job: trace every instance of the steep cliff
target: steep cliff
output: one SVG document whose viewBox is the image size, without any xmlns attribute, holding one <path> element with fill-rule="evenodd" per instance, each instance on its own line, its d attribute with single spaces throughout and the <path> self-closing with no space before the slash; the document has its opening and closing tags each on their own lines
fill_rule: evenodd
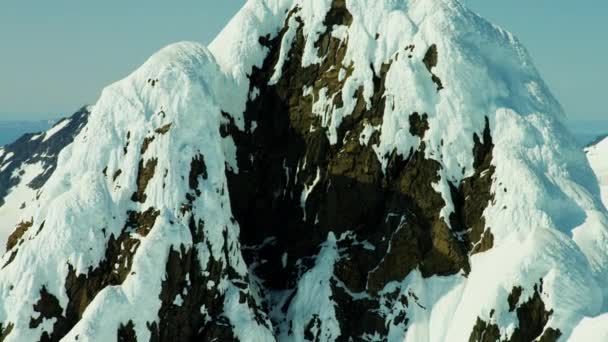
<svg viewBox="0 0 608 342">
<path fill-rule="evenodd" d="M 562 124 L 563 112 L 535 70 L 526 51 L 511 34 L 491 25 L 454 0 L 397 1 L 343 0 L 250 0 L 209 47 L 183 42 L 163 49 L 130 76 L 106 89 L 72 144 L 61 151 L 55 172 L 43 182 L 33 205 L 25 207 L 20 223 L 0 264 L 0 340 L 11 341 L 225 341 L 556 341 L 577 334 L 599 334 L 602 327 L 586 323 L 607 310 L 608 219 L 595 178 L 583 154 Z"/>
</svg>

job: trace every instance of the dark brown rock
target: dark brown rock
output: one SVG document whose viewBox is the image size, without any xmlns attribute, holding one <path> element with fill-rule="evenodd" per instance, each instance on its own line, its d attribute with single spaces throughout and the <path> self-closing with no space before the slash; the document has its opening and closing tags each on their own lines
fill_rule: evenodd
<svg viewBox="0 0 608 342">
<path fill-rule="evenodd" d="M 120 342 L 137 342 L 137 337 L 136 335 L 134 323 L 130 320 L 125 326 L 125 324 L 121 324 L 117 332 L 117 341 Z"/>
<path fill-rule="evenodd" d="M 154 136 L 151 136 L 144 138 L 140 151 L 141 155 L 145 154 L 148 149 L 150 145 L 155 139 L 155 137 Z"/>
<path fill-rule="evenodd" d="M 17 226 L 11 235 L 8 237 L 6 250 L 7 252 L 14 248 L 19 242 L 23 236 L 33 225 L 33 219 L 29 220 L 31 221 L 23 221 L 17 225 Z"/>
<path fill-rule="evenodd" d="M 523 288 L 518 286 L 519 287 L 514 287 L 508 298 L 509 307 L 509 311 L 511 312 L 515 311 L 520 300 L 521 295 L 523 291 Z"/>
<path fill-rule="evenodd" d="M 189 175 L 189 185 L 191 189 L 199 193 L 198 186 L 199 188 L 199 177 L 205 180 L 208 178 L 207 168 L 203 156 L 199 154 L 193 158 Z"/>
<path fill-rule="evenodd" d="M 352 113 L 343 118 L 337 130 L 337 143 L 332 145 L 318 115 L 312 113 L 312 102 L 323 88 L 334 98 L 333 104 L 337 109 L 344 105 L 341 90 L 345 80 L 339 78 L 340 70 L 345 70 L 346 79 L 352 74 L 352 66 L 342 64 L 349 41 L 340 41 L 331 35 L 332 25 L 350 25 L 343 1 L 334 1 L 325 21 L 326 29 L 314 43 L 322 60 L 321 64 L 302 67 L 301 59 L 306 40 L 300 27 L 297 31 L 279 80 L 275 85 L 268 85 L 280 55 L 280 43 L 288 29 L 286 25 L 276 38 L 262 37 L 259 41 L 270 50 L 261 68 L 254 67 L 250 76 L 251 86 L 260 95 L 248 102 L 245 114 L 245 132 L 237 130 L 229 114 L 224 113 L 227 124 L 221 128 L 222 136 L 232 136 L 237 146 L 238 175 L 227 169 L 228 184 L 233 212 L 241 227 L 241 243 L 246 246 L 244 256 L 247 263 L 256 265 L 254 272 L 268 289 L 293 289 L 299 276 L 309 268 L 329 232 L 339 235 L 352 231 L 359 241 L 366 241 L 375 248 L 370 250 L 354 243 L 340 243 L 341 256 L 335 266 L 336 279 L 342 285 L 333 287 L 333 297 L 343 330 L 352 333 L 344 338 L 386 332 L 381 326 L 386 317 L 369 317 L 381 299 L 377 293 L 389 282 L 403 280 L 413 269 L 419 269 L 425 277 L 470 272 L 468 257 L 474 247 L 483 250 L 491 247 L 492 241 L 481 214 L 490 201 L 466 202 L 463 197 L 455 217 L 457 229 L 449 226 L 439 214 L 446 202 L 432 186 L 439 181 L 440 162 L 425 158 L 425 145 L 405 156 L 394 153 L 382 157 L 387 161 L 388 167 L 385 171 L 372 146 L 380 141 L 378 132 L 369 137 L 369 146 L 362 146 L 358 140 L 366 125 L 378 126 L 382 124 L 385 106 L 385 82 L 391 63 L 386 63 L 374 71 L 374 93 L 367 104 L 361 88 L 356 91 L 354 100 L 356 104 Z M 413 113 L 410 117 L 410 130 L 413 135 L 423 137 L 430 127 L 426 114 Z M 460 189 L 460 184 L 453 186 L 460 195 L 476 190 L 490 192 L 491 174 L 488 182 L 479 181 Z M 485 147 L 470 152 L 482 158 L 476 180 L 487 169 L 485 159 L 491 160 L 491 153 Z M 461 238 L 463 227 L 474 222 L 482 233 L 472 241 Z M 368 302 L 356 301 L 348 295 L 348 291 L 357 293 L 368 290 L 372 294 Z M 439 62 L 436 48 L 424 59 L 430 70 Z M 408 320 L 404 312 L 399 315 L 398 324 L 406 325 Z M 288 15 L 301 24 L 297 8 Z M 302 96 L 305 88 L 312 89 L 312 96 Z M 261 245 L 268 238 L 273 238 L 273 245 Z M 288 254 L 287 265 L 282 264 L 282 254 Z M 486 147 L 487 140 L 474 142 Z M 257 127 L 253 133 L 250 128 L 254 121 Z"/>
<path fill-rule="evenodd" d="M 424 63 L 428 71 L 432 71 L 432 70 L 438 63 L 438 52 L 436 44 L 432 44 L 427 51 L 423 59 L 423 63 Z"/>
<path fill-rule="evenodd" d="M 501 337 L 499 327 L 494 324 L 490 324 L 478 318 L 470 337 L 468 342 L 496 342 L 501 341 Z"/>
<path fill-rule="evenodd" d="M 158 160 L 154 158 L 147 161 L 144 167 L 144 160 L 142 159 L 139 164 L 137 178 L 136 182 L 137 186 L 137 191 L 133 194 L 132 199 L 135 203 L 136 202 L 144 203 L 147 197 L 145 193 L 146 188 L 150 179 L 154 176 Z"/>
<path fill-rule="evenodd" d="M 155 130 L 155 133 L 162 135 L 167 134 L 170 129 L 172 126 L 171 122 L 170 124 L 167 124 Z"/>
<path fill-rule="evenodd" d="M 0 323 L 0 342 L 2 342 L 9 336 L 12 331 L 14 327 L 15 326 L 11 323 L 6 324 L 6 328 L 4 325 L 5 324 Z"/>
<path fill-rule="evenodd" d="M 122 170 L 120 169 L 118 170 L 114 173 L 112 177 L 112 181 L 115 182 L 118 177 L 122 174 Z"/>
<path fill-rule="evenodd" d="M 39 313 L 39 315 L 36 319 L 32 318 L 30 320 L 29 326 L 32 330 L 38 327 L 46 320 L 55 319 L 52 332 L 50 334 L 46 332 L 43 333 L 40 340 L 42 342 L 58 341 L 68 332 L 68 323 L 63 315 L 63 309 L 60 305 L 58 299 L 47 291 L 46 287 L 43 286 L 40 292 L 40 298 L 37 303 L 34 304 L 33 310 Z"/>
<path fill-rule="evenodd" d="M 441 79 L 436 75 L 432 71 L 433 68 L 437 66 L 438 62 L 438 52 L 436 44 L 432 44 L 427 51 L 424 58 L 423 57 L 423 62 L 428 70 L 431 74 L 431 79 L 436 84 L 438 92 L 444 88 Z"/>
<path fill-rule="evenodd" d="M 539 285 L 534 285 L 534 292 L 531 298 L 520 304 L 520 300 L 523 290 L 521 287 L 515 287 L 508 298 L 508 303 L 511 311 L 516 311 L 518 321 L 518 325 L 509 339 L 499 335 L 499 327 L 494 323 L 489 323 L 478 318 L 477 322 L 470 337 L 470 342 L 502 341 L 513 342 L 527 342 L 531 341 L 556 342 L 562 334 L 560 330 L 546 326 L 553 312 L 547 311 L 541 296 L 543 292 L 543 281 L 541 280 Z"/>
</svg>

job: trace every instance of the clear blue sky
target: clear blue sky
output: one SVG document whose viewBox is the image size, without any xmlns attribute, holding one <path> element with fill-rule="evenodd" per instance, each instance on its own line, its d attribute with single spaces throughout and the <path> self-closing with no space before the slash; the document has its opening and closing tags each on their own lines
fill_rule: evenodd
<svg viewBox="0 0 608 342">
<path fill-rule="evenodd" d="M 69 114 L 83 104 L 95 102 L 104 86 L 127 75 L 161 47 L 180 40 L 191 40 L 209 43 L 242 4 L 244 0 L 185 0 L 177 2 L 150 0 L 143 2 L 110 0 L 100 1 L 61 0 L 32 2 L 28 1 L 6 0 L 0 2 L 0 119 L 18 116 L 22 118 L 38 118 L 42 112 L 46 115 Z M 556 1 L 552 0 L 462 0 L 483 16 L 516 34 L 528 48 L 546 81 L 562 103 L 571 119 L 604 119 L 608 117 L 608 109 L 604 104 L 606 89 L 604 78 L 608 78 L 608 40 L 605 36 L 608 32 L 608 2 L 603 0 Z"/>
</svg>

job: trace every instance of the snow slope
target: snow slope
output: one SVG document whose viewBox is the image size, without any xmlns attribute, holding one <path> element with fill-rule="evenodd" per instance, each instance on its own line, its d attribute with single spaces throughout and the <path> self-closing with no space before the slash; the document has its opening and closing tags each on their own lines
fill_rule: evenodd
<svg viewBox="0 0 608 342">
<path fill-rule="evenodd" d="M 604 205 L 608 207 L 608 138 L 606 138 L 593 145 L 586 148 L 585 151 L 590 164 L 594 171 L 599 181 L 601 190 L 602 198 Z"/>
<path fill-rule="evenodd" d="M 186 197 L 189 165 L 194 155 L 201 154 L 204 158 L 208 180 L 199 186 L 200 198 L 192 204 L 198 217 L 205 218 L 205 238 L 208 244 L 200 243 L 200 261 L 211 258 L 224 261 L 239 274 L 244 274 L 246 269 L 235 246 L 231 246 L 231 251 L 224 251 L 219 241 L 225 228 L 230 240 L 238 236 L 238 230 L 231 221 L 226 194 L 219 191 L 225 187 L 224 167 L 225 159 L 219 132 L 220 111 L 215 101 L 221 98 L 230 84 L 216 69 L 213 58 L 202 45 L 182 43 L 164 49 L 153 57 L 132 76 L 106 89 L 94 109 L 88 124 L 72 144 L 61 152 L 58 169 L 45 186 L 40 197 L 41 206 L 30 212 L 36 225 L 45 224 L 40 232 L 28 231 L 28 240 L 22 249 L 44 251 L 31 256 L 28 252 L 17 253 L 14 261 L 3 269 L 0 286 L 4 304 L 0 313 L 1 321 L 16 322 L 8 340 L 36 340 L 53 325 L 47 320 L 36 329 L 28 329 L 29 317 L 36 316 L 30 303 L 35 302 L 41 282 L 57 297 L 61 306 L 66 308 L 69 298 L 62 289 L 71 266 L 78 275 L 99 264 L 104 258 L 106 242 L 110 235 L 119 236 L 128 210 L 156 208 L 160 211 L 147 239 L 143 239 L 138 253 L 132 261 L 132 275 L 119 287 L 109 287 L 98 294 L 83 317 L 65 339 L 112 340 L 121 321 L 136 315 L 137 336 L 143 341 L 151 338 L 145 322 L 154 321 L 161 304 L 158 300 L 150 300 L 150 293 L 160 293 L 170 246 L 192 246 L 193 242 L 188 229 L 188 217 L 181 217 L 180 210 Z M 140 160 L 148 162 L 154 160 L 159 177 L 153 178 L 147 188 L 147 196 L 135 205 L 132 201 Z M 250 337 L 269 335 L 254 322 L 247 323 L 248 307 L 235 303 L 229 316 L 243 321 L 242 332 L 253 331 Z M 134 144 L 162 127 L 170 127 L 171 135 L 158 134 L 146 152 Z M 218 284 L 222 291 L 232 292 L 230 282 Z M 116 177 L 103 177 L 103 171 Z M 27 267 L 28 273 L 15 272 Z"/>
<path fill-rule="evenodd" d="M 608 214 L 600 199 L 600 189 L 584 154 L 564 127 L 562 108 L 544 84 L 526 51 L 511 34 L 483 20 L 456 0 L 348 0 L 250 0 L 208 48 L 194 43 L 179 43 L 164 48 L 127 78 L 105 89 L 82 132 L 60 153 L 56 170 L 42 188 L 34 205 L 26 207 L 23 215 L 33 221 L 0 263 L 0 334 L 7 341 L 53 340 L 106 341 L 121 336 L 136 336 L 138 340 L 234 339 L 244 341 L 336 340 L 349 338 L 347 303 L 375 302 L 378 306 L 379 328 L 356 338 L 364 340 L 415 341 L 469 341 L 475 332 L 508 338 L 521 335 L 574 341 L 589 340 L 607 334 L 602 313 L 608 312 Z M 403 226 L 373 244 L 353 238 L 355 227 L 334 227 L 335 231 L 321 230 L 323 210 L 308 206 L 332 188 L 327 185 L 328 169 L 306 158 L 295 161 L 299 168 L 286 167 L 286 183 L 299 183 L 290 192 L 310 229 L 298 240 L 317 239 L 321 242 L 306 256 L 294 261 L 293 253 L 277 250 L 283 268 L 293 267 L 297 276 L 285 289 L 272 288 L 255 268 L 269 260 L 245 261 L 246 252 L 273 246 L 272 235 L 263 246 L 243 246 L 240 229 L 250 223 L 235 219 L 235 199 L 228 180 L 246 173 L 243 161 L 260 156 L 238 144 L 242 136 L 268 131 L 262 117 L 259 129 L 248 115 L 256 98 L 267 99 L 268 89 L 293 76 L 288 73 L 319 64 L 332 57 L 318 53 L 326 30 L 343 51 L 338 92 L 332 92 L 332 82 L 295 90 L 300 97 L 289 106 L 312 100 L 309 115 L 321 123 L 308 131 L 323 133 L 331 151 L 342 157 L 349 137 L 342 130 L 358 111 L 383 109 L 379 124 L 366 123 L 352 150 L 369 150 L 387 182 L 392 172 L 392 153 L 407 161 L 415 150 L 437 167 L 436 176 L 418 181 L 430 183 L 442 201 L 432 228 L 447 226 L 448 241 L 464 240 L 473 228 L 458 231 L 450 217 L 460 209 L 453 188 L 465 181 L 490 175 L 491 198 L 483 203 L 484 234 L 493 236 L 491 247 L 484 251 L 466 250 L 466 265 L 455 272 L 424 273 L 427 265 L 419 263 L 404 277 L 383 283 L 378 291 L 367 286 L 356 292 L 339 273 L 341 262 L 355 258 L 349 247 L 386 252 L 378 266 L 406 241 L 392 239 L 409 226 Z M 480 175 L 476 153 L 481 143 L 479 137 L 493 142 L 491 165 Z M 529 332 L 525 317 L 529 312 L 547 313 L 539 331 Z M 426 113 L 426 129 L 417 135 L 410 113 Z M 328 14 L 338 8 L 352 19 L 329 25 Z M 269 71 L 270 77 L 260 84 L 255 70 Z M 280 38 L 274 46 L 259 37 Z M 268 55 L 278 56 L 266 70 Z M 269 117 L 279 107 L 264 109 Z M 386 106 L 371 106 L 379 98 Z M 405 267 L 403 258 L 393 268 Z"/>
<path fill-rule="evenodd" d="M 35 200 L 36 191 L 27 185 L 39 175 L 45 171 L 40 162 L 35 164 L 25 165 L 21 168 L 14 171 L 11 178 L 15 179 L 20 179 L 20 183 L 12 188 L 9 194 L 4 199 L 6 205 L 0 206 L 0 216 L 2 223 L 2 229 L 0 229 L 0 247 L 4 251 L 9 236 L 17 225 L 19 223 L 28 219 L 21 216 L 21 212 L 27 205 Z"/>
</svg>

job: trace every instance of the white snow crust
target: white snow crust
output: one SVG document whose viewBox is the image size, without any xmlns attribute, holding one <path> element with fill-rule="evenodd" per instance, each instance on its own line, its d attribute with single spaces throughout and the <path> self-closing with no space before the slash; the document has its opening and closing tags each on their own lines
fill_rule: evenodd
<svg viewBox="0 0 608 342">
<path fill-rule="evenodd" d="M 553 313 L 548 326 L 560 328 L 564 340 L 587 341 L 608 334 L 608 278 L 608 215 L 600 199 L 600 189 L 585 157 L 563 125 L 564 112 L 542 80 L 523 46 L 509 33 L 483 20 L 456 0 L 348 0 L 347 7 L 354 17 L 351 27 L 336 27 L 336 36 L 349 40 L 345 64 L 353 63 L 353 73 L 345 79 L 342 108 L 334 108 L 330 98 L 316 98 L 315 110 L 329 129 L 330 142 L 336 143 L 336 127 L 354 109 L 353 93 L 362 85 L 366 99 L 373 94 L 373 75 L 384 63 L 391 62 L 386 84 L 386 108 L 383 125 L 365 130 L 381 132 L 380 144 L 373 146 L 382 164 L 386 165 L 385 154 L 394 150 L 406 155 L 421 144 L 420 138 L 410 135 L 407 112 L 428 113 L 430 129 L 424 137 L 427 157 L 440 161 L 442 168 L 436 190 L 451 204 L 448 181 L 457 182 L 473 173 L 473 133 L 481 135 L 488 117 L 495 145 L 492 164 L 496 167 L 492 189 L 496 196 L 484 214 L 495 238 L 492 250 L 471 257 L 471 274 L 426 279 L 416 270 L 400 283 L 390 283 L 384 291 L 415 292 L 419 304 L 408 307 L 409 330 L 391 325 L 389 341 L 467 341 L 478 316 L 489 322 L 491 309 L 496 311 L 493 317 L 509 336 L 517 326 L 517 316 L 508 310 L 507 297 L 514 286 L 524 287 L 523 299 L 531 297 L 534 284 L 544 283 L 543 301 Z M 113 341 L 119 323 L 133 319 L 138 340 L 150 339 L 146 321 L 155 321 L 160 304 L 159 296 L 170 246 L 192 245 L 186 222 L 177 214 L 187 191 L 188 164 L 196 153 L 204 155 L 209 177 L 199 185 L 203 195 L 194 204 L 195 215 L 206 218 L 205 232 L 210 248 L 200 247 L 201 265 L 210 256 L 229 264 L 242 275 L 247 272 L 238 244 L 239 227 L 233 222 L 228 194 L 217 190 L 226 188 L 225 164 L 237 171 L 234 141 L 220 138 L 221 110 L 233 116 L 239 128 L 244 129 L 243 113 L 249 93 L 248 74 L 253 66 L 261 66 L 267 50 L 258 43 L 259 36 L 276 35 L 290 10 L 299 7 L 307 40 L 303 64 L 318 63 L 314 40 L 324 29 L 323 20 L 331 2 L 327 0 L 250 0 L 208 48 L 194 43 L 179 43 L 162 49 L 129 77 L 105 89 L 81 134 L 60 155 L 57 170 L 44 187 L 35 205 L 27 206 L 22 216 L 33 218 L 36 227 L 45 221 L 45 227 L 35 239 L 36 228 L 27 232 L 14 261 L 0 271 L 0 320 L 16 324 L 7 341 L 38 341 L 48 321 L 36 330 L 27 328 L 42 284 L 66 306 L 65 280 L 69 262 L 82 274 L 103 260 L 108 234 L 119 234 L 129 210 L 159 209 L 161 214 L 135 256 L 132 275 L 120 286 L 105 288 L 92 302 L 65 341 Z M 331 341 L 340 334 L 328 285 L 338 254 L 335 235 L 329 235 L 312 269 L 301 277 L 294 303 L 287 314 L 294 322 L 294 340 L 302 340 L 303 326 L 316 313 L 324 322 L 323 341 Z M 239 303 L 238 289 L 228 281 L 217 285 L 226 296 L 226 314 L 241 341 L 274 341 L 273 332 L 258 324 L 247 307 Z M 132 203 L 139 160 L 158 159 L 156 174 L 148 184 L 145 204 Z M 436 44 L 440 61 L 433 70 L 446 87 L 438 92 L 421 60 L 431 44 Z M 157 138 L 141 156 L 138 143 L 154 130 L 171 122 L 170 132 Z M 230 248 L 228 261 L 221 251 L 225 226 Z M 101 173 L 106 166 L 109 174 L 123 170 L 115 184 Z M 416 45 L 410 60 L 402 49 L 411 44 Z M 446 220 L 453 208 L 448 204 L 442 213 Z M 131 142 L 126 154 L 122 153 L 129 132 Z M 288 50 L 290 35 L 281 47 Z M 383 308 L 389 314 L 400 308 Z M 281 76 L 278 67 L 272 80 Z"/>
<path fill-rule="evenodd" d="M 608 138 L 606 138 L 594 145 L 587 148 L 586 151 L 587 157 L 598 179 L 600 185 L 603 203 L 608 208 Z"/>
</svg>

